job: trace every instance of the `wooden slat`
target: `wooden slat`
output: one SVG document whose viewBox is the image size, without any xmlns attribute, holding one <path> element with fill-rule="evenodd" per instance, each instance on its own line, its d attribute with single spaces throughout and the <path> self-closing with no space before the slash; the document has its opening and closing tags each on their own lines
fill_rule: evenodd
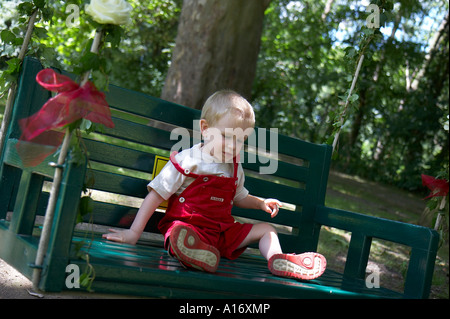
<svg viewBox="0 0 450 319">
<path fill-rule="evenodd" d="M 237 216 L 267 222 L 282 225 L 296 227 L 299 223 L 299 216 L 300 212 L 281 209 L 275 218 L 271 218 L 270 214 L 267 213 L 260 210 L 244 209 L 233 207 L 232 214 L 235 216 Z"/>
<path fill-rule="evenodd" d="M 5 147 L 4 162 L 10 165 L 18 168 L 45 176 L 53 179 L 54 173 L 54 169 L 47 164 L 50 162 L 58 160 L 55 156 L 50 155 L 42 162 L 39 165 L 31 167 L 24 167 L 22 160 L 17 151 L 16 146 L 19 140 L 15 139 L 7 139 Z M 70 159 L 70 152 L 69 157 Z"/>
<path fill-rule="evenodd" d="M 281 184 L 277 184 L 262 180 L 250 177 L 246 177 L 245 183 L 245 187 L 249 190 L 250 194 L 261 197 L 266 198 L 276 198 L 280 201 L 299 205 L 303 204 L 305 200 L 305 191 L 302 189 L 298 189 Z"/>
<path fill-rule="evenodd" d="M 325 144 L 315 144 L 311 143 L 295 138 L 279 134 L 278 137 L 278 149 L 280 154 L 282 154 L 306 160 L 309 162 L 319 161 L 322 162 L 325 160 L 325 155 L 330 146 Z"/>
<path fill-rule="evenodd" d="M 280 177 L 294 181 L 303 183 L 307 180 L 308 176 L 308 168 L 300 166 L 290 163 L 279 161 L 278 160 L 276 164 L 272 164 L 262 159 L 261 160 L 257 158 L 256 163 L 249 163 L 245 157 L 244 162 L 241 161 L 244 169 L 251 170 L 259 174 L 259 173 L 263 172 L 260 167 L 266 167 L 266 169 L 271 165 L 276 165 L 276 171 L 271 174 L 266 174 L 262 177 Z M 251 159 L 253 162 L 256 160 Z"/>
<path fill-rule="evenodd" d="M 105 135 L 110 136 L 145 145 L 146 145 L 169 150 L 176 141 L 170 141 L 170 132 L 156 128 L 140 124 L 135 123 L 122 119 L 116 118 L 112 118 L 115 125 L 115 128 L 104 128 L 103 131 Z"/>
<path fill-rule="evenodd" d="M 161 121 L 173 124 L 178 126 L 192 128 L 192 119 L 200 119 L 200 111 L 163 100 L 145 94 L 111 85 L 106 93 L 106 99 L 111 107 Z"/>
<path fill-rule="evenodd" d="M 117 204 L 94 201 L 93 208 L 93 213 L 84 216 L 83 221 L 87 223 L 92 222 L 95 224 L 121 228 L 129 228 L 131 225 L 135 217 L 138 210 L 137 208 Z M 163 213 L 155 211 L 152 217 L 147 224 L 144 230 L 147 232 L 160 233 L 156 226 L 165 214 Z"/>
<path fill-rule="evenodd" d="M 109 164 L 125 168 L 151 173 L 153 169 L 155 154 L 148 153 L 102 142 L 98 141 L 84 139 L 84 143 L 88 150 L 90 160 L 106 164 Z"/>
<path fill-rule="evenodd" d="M 111 173 L 95 170 L 91 170 L 95 182 L 92 189 L 104 191 L 119 194 L 136 197 L 144 198 L 148 194 L 147 187 L 148 181 L 142 179 Z"/>
</svg>

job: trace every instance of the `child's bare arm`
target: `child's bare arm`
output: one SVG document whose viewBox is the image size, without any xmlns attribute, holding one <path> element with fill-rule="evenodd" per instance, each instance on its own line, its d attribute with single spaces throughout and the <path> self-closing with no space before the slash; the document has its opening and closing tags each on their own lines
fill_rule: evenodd
<svg viewBox="0 0 450 319">
<path fill-rule="evenodd" d="M 110 228 L 111 233 L 103 234 L 103 238 L 117 242 L 126 243 L 134 245 L 137 241 L 141 235 L 148 221 L 151 217 L 156 209 L 164 200 L 158 193 L 152 190 L 145 198 L 130 228 L 130 229 L 118 231 Z"/>
<path fill-rule="evenodd" d="M 259 209 L 271 214 L 272 219 L 278 214 L 279 209 L 282 205 L 282 203 L 275 199 L 261 199 L 252 195 L 247 195 L 246 197 L 238 201 L 234 201 L 234 205 L 241 208 L 252 209 Z"/>
</svg>

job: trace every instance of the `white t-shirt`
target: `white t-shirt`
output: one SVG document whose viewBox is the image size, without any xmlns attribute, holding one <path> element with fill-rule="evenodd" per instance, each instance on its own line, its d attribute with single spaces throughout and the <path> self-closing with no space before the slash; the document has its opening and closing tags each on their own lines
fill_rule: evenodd
<svg viewBox="0 0 450 319">
<path fill-rule="evenodd" d="M 188 169 L 192 173 L 200 175 L 211 175 L 227 177 L 233 177 L 233 163 L 215 163 L 213 157 L 209 154 L 202 152 L 202 144 L 198 143 L 191 148 L 178 153 L 174 158 L 184 170 Z M 153 188 L 163 199 L 168 200 L 173 194 L 180 195 L 196 178 L 188 177 L 178 171 L 170 160 L 163 168 L 159 174 L 147 185 L 149 191 Z M 234 201 L 238 201 L 244 198 L 249 194 L 248 190 L 244 187 L 245 175 L 241 163 L 239 162 L 237 176 L 238 182 Z"/>
</svg>

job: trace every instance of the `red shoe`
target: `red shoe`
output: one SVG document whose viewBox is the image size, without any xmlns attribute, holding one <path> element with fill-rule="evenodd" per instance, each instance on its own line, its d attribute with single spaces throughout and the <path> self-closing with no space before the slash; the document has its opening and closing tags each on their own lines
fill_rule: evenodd
<svg viewBox="0 0 450 319">
<path fill-rule="evenodd" d="M 220 253 L 215 247 L 202 242 L 196 232 L 190 228 L 181 225 L 177 225 L 173 229 L 170 235 L 170 247 L 174 253 L 176 258 L 183 264 L 189 267 L 192 267 L 204 271 L 212 273 L 216 271 L 218 267 L 220 258 Z"/>
<path fill-rule="evenodd" d="M 269 268 L 272 274 L 279 276 L 296 278 L 297 279 L 309 280 L 314 279 L 322 275 L 326 268 L 326 258 L 320 254 L 311 252 L 307 252 L 299 255 L 293 254 L 274 254 L 269 260 Z"/>
</svg>

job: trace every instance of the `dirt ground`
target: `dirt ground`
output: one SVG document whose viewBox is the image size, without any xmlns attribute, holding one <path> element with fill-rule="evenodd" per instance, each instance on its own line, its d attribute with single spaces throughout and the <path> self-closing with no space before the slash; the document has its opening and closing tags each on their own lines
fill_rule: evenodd
<svg viewBox="0 0 450 319">
<path fill-rule="evenodd" d="M 33 291 L 32 282 L 4 261 L 5 260 L 0 259 L 0 299 L 122 299 L 137 298 L 135 297 L 121 295 L 101 294 L 84 292 L 80 292 L 75 289 L 72 291 L 66 291 L 59 293 L 46 293 Z"/>
</svg>

